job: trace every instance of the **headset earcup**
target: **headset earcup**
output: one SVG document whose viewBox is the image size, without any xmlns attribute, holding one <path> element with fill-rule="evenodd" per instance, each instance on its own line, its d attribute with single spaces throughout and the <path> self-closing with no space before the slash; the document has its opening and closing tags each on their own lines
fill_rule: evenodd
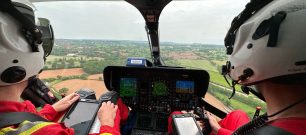
<svg viewBox="0 0 306 135">
<path fill-rule="evenodd" d="M 22 67 L 18 66 L 14 66 L 12 67 L 11 67 L 7 69 L 3 72 L 1 76 L 1 80 L 6 83 L 16 83 L 22 81 L 26 76 L 26 70 Z"/>
</svg>

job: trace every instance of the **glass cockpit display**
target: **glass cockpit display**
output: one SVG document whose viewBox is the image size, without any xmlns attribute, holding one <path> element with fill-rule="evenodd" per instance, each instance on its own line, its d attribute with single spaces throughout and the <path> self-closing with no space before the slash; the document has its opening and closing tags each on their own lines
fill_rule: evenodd
<svg viewBox="0 0 306 135">
<path fill-rule="evenodd" d="M 120 81 L 120 96 L 123 97 L 131 97 L 136 96 L 137 86 L 137 79 L 135 78 L 121 78 Z"/>
<path fill-rule="evenodd" d="M 120 95 L 123 102 L 130 107 L 135 110 L 147 112 L 161 113 L 168 114 L 175 110 L 180 109 L 178 110 L 184 109 L 186 110 L 191 109 L 198 105 L 199 99 L 204 96 L 207 90 L 209 81 L 209 75 L 206 71 L 180 68 L 158 67 L 152 67 L 148 68 L 140 67 L 131 67 L 111 66 L 104 69 L 103 75 L 104 75 L 107 88 L 117 91 Z"/>
<path fill-rule="evenodd" d="M 176 93 L 185 94 L 193 94 L 194 92 L 194 87 L 195 89 L 194 82 L 192 81 L 177 81 L 176 84 Z"/>
<path fill-rule="evenodd" d="M 168 88 L 165 82 L 161 81 L 156 81 L 158 82 L 154 82 L 152 83 L 153 87 L 153 96 L 166 96 L 168 93 Z"/>
</svg>

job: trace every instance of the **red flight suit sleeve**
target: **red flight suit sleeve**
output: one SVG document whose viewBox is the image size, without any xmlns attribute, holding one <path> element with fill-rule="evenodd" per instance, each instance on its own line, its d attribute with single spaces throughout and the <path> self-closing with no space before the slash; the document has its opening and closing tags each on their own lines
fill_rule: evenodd
<svg viewBox="0 0 306 135">
<path fill-rule="evenodd" d="M 40 115 L 51 121 L 54 121 L 54 119 L 56 116 L 58 114 L 52 106 L 48 104 L 47 104 L 38 112 L 39 114 Z"/>
<path fill-rule="evenodd" d="M 58 114 L 51 105 L 47 104 L 38 112 L 37 111 L 35 107 L 30 101 L 27 100 L 22 103 L 25 105 L 25 110 L 23 111 L 28 112 L 30 112 L 38 115 L 42 117 L 43 117 L 48 120 L 53 121 L 56 115 Z"/>
<path fill-rule="evenodd" d="M 120 123 L 121 125 L 126 123 L 128 118 L 129 113 L 129 109 L 128 108 L 123 102 L 121 98 L 119 98 L 117 102 L 118 107 L 120 114 Z"/>
<path fill-rule="evenodd" d="M 228 135 L 232 134 L 232 132 L 239 128 L 241 126 L 249 122 L 249 118 L 247 114 L 245 112 L 238 110 L 237 110 L 228 114 L 225 118 L 218 122 L 221 127 L 218 131 L 217 135 Z"/>
</svg>

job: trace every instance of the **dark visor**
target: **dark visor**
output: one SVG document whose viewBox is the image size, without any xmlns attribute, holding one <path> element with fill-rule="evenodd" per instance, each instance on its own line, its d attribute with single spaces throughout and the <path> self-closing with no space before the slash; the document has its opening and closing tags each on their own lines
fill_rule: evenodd
<svg viewBox="0 0 306 135">
<path fill-rule="evenodd" d="M 244 23 L 261 9 L 268 4 L 274 0 L 251 0 L 251 2 L 250 2 L 246 5 L 244 10 L 237 16 L 233 19 L 231 26 L 224 40 L 226 49 L 227 55 L 231 55 L 233 51 L 234 47 L 234 45 L 236 38 L 236 33 L 242 24 Z"/>
<path fill-rule="evenodd" d="M 42 34 L 42 39 L 41 39 L 43 43 L 42 46 L 44 50 L 44 53 L 45 57 L 49 56 L 52 51 L 54 43 L 54 36 L 53 29 L 48 19 L 43 18 L 39 18 L 40 25 L 37 27 L 41 30 Z"/>
<path fill-rule="evenodd" d="M 52 50 L 54 43 L 54 35 L 52 27 L 50 24 L 49 20 L 44 18 L 39 18 L 39 24 L 37 27 L 41 32 L 42 36 L 41 38 L 43 50 L 44 50 L 44 55 L 45 57 L 49 56 Z M 34 13 L 33 9 L 26 5 L 18 3 L 13 3 L 16 9 L 20 12 L 26 17 L 33 23 L 35 24 L 35 20 Z"/>
</svg>

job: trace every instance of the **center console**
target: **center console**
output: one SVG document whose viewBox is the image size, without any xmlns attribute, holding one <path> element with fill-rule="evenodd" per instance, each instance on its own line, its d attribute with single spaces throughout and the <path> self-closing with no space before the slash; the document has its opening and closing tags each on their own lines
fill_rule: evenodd
<svg viewBox="0 0 306 135">
<path fill-rule="evenodd" d="M 129 67 L 111 66 L 104 69 L 104 80 L 107 88 L 110 90 L 116 91 L 126 105 L 132 108 L 133 115 L 129 121 L 131 125 L 131 134 L 140 135 L 160 135 L 167 134 L 168 117 L 171 112 L 179 110 L 194 110 L 199 104 L 199 100 L 204 97 L 208 87 L 209 80 L 209 76 L 207 72 L 203 70 L 195 70 L 180 68 L 156 67 Z"/>
</svg>

